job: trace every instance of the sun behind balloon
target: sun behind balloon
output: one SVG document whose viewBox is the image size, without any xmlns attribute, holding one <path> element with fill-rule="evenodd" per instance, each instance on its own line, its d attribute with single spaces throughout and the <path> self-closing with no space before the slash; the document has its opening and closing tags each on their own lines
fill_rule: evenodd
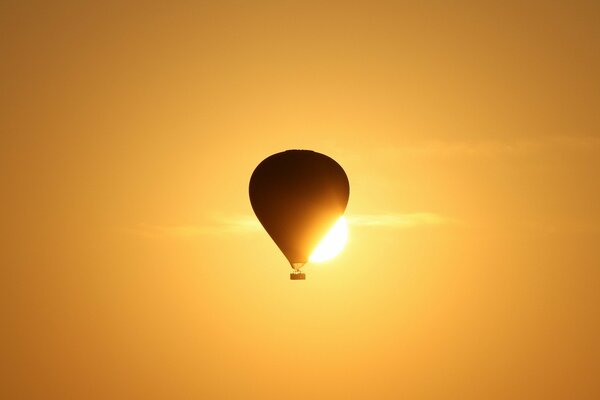
<svg viewBox="0 0 600 400">
<path fill-rule="evenodd" d="M 332 259 L 338 255 L 342 251 L 346 244 L 348 239 L 348 227 L 346 219 L 342 215 L 335 224 L 321 241 L 312 253 L 309 259 L 310 262 L 319 263 L 327 261 Z"/>
</svg>

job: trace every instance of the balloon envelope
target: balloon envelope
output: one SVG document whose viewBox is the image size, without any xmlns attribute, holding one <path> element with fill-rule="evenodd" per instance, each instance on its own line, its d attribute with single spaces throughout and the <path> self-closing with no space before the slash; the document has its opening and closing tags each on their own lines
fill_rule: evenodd
<svg viewBox="0 0 600 400">
<path fill-rule="evenodd" d="M 249 192 L 252 207 L 260 222 L 294 268 L 307 262 L 312 251 L 344 212 L 349 198 L 349 184 L 347 176 L 341 166 L 328 156 L 310 150 L 288 150 L 268 157 L 257 166 L 250 179 Z"/>
</svg>

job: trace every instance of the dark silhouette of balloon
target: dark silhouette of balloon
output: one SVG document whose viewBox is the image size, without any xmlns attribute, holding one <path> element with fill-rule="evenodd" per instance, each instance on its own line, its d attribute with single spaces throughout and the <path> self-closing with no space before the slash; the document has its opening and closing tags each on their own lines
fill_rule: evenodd
<svg viewBox="0 0 600 400">
<path fill-rule="evenodd" d="M 290 275 L 291 279 L 304 279 L 304 274 L 298 271 L 307 262 L 312 251 L 344 212 L 349 198 L 349 181 L 342 167 L 328 156 L 310 150 L 288 150 L 268 157 L 257 166 L 250 179 L 249 192 L 252 207 L 260 222 L 290 263 L 295 272 Z"/>
</svg>

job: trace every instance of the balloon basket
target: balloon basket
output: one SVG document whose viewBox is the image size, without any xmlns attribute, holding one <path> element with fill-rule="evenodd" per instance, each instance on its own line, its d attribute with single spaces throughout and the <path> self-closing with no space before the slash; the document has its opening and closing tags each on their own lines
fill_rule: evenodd
<svg viewBox="0 0 600 400">
<path fill-rule="evenodd" d="M 300 272 L 298 271 L 299 272 L 294 272 L 290 273 L 290 280 L 305 280 L 305 273 Z"/>
</svg>

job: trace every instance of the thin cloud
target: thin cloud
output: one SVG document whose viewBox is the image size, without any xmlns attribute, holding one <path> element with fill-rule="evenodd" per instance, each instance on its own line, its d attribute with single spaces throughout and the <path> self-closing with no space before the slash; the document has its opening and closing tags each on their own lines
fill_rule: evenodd
<svg viewBox="0 0 600 400">
<path fill-rule="evenodd" d="M 547 154 L 555 152 L 594 152 L 600 149 L 600 138 L 588 136 L 571 136 L 561 135 L 538 138 L 510 140 L 503 141 L 499 140 L 469 141 L 444 141 L 440 140 L 422 141 L 406 144 L 401 146 L 381 148 L 377 149 L 378 157 L 385 157 L 397 159 L 398 155 L 424 157 L 459 158 L 493 158 L 516 157 L 529 157 L 535 154 Z"/>
<path fill-rule="evenodd" d="M 347 218 L 350 224 L 356 226 L 379 227 L 398 228 L 398 229 L 422 226 L 444 225 L 449 224 L 456 223 L 455 220 L 434 213 L 424 212 L 419 212 L 415 213 L 398 213 L 376 214 L 363 214 L 349 215 Z"/>
<path fill-rule="evenodd" d="M 219 235 L 248 234 L 262 231 L 263 229 L 256 217 L 250 215 L 216 216 L 208 222 L 201 224 L 165 225 L 141 223 L 134 227 L 119 229 L 127 233 L 150 238 L 179 238 L 183 239 L 209 235 Z M 421 212 L 401 214 L 397 213 L 379 214 L 355 214 L 346 216 L 348 223 L 352 226 L 391 228 L 401 229 L 422 226 L 433 226 L 454 223 L 455 221 L 434 213 Z"/>
<path fill-rule="evenodd" d="M 165 225 L 141 223 L 133 227 L 121 229 L 123 231 L 133 234 L 146 237 L 155 238 L 165 237 L 169 238 L 190 238 L 208 235 L 239 234 L 257 232 L 261 229 L 261 225 L 255 217 L 243 215 L 237 216 L 221 216 L 212 218 L 208 221 L 199 224 Z"/>
</svg>

